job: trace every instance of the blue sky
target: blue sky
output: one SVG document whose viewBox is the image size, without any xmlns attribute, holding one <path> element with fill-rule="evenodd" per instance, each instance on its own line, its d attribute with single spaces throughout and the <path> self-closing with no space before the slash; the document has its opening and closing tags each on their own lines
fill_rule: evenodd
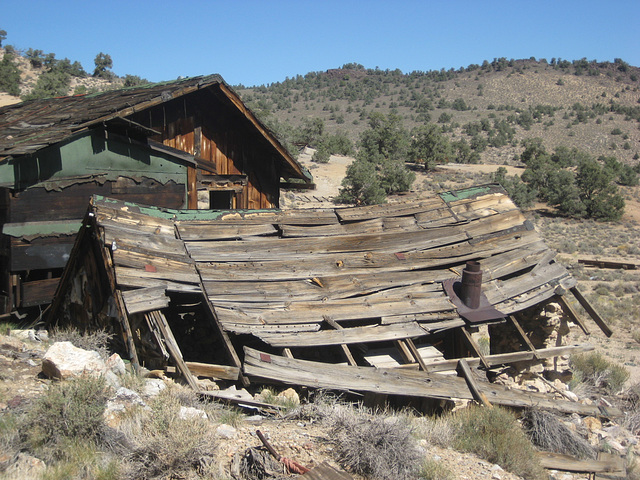
<svg viewBox="0 0 640 480">
<path fill-rule="evenodd" d="M 248 86 L 276 82 L 299 74 L 339 67 L 352 61 L 369 68 L 400 69 L 404 71 L 458 68 L 499 57 L 514 58 L 547 58 L 612 60 L 619 57 L 635 66 L 640 66 L 640 0 L 583 1 L 490 1 L 448 1 L 310 0 L 234 1 L 156 0 L 152 1 L 90 0 L 0 0 L 0 28 L 7 31 L 6 43 L 25 50 L 31 48 L 55 53 L 57 57 L 80 61 L 88 73 L 93 70 L 95 56 L 100 52 L 111 54 L 114 72 L 119 75 L 134 74 L 153 81 L 170 80 L 178 77 L 218 73 L 229 83 Z"/>
</svg>

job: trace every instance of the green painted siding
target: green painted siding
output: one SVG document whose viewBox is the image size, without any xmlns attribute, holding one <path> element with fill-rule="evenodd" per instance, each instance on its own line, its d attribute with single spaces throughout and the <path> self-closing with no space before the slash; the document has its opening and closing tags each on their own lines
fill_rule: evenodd
<svg viewBox="0 0 640 480">
<path fill-rule="evenodd" d="M 68 141 L 42 150 L 30 157 L 22 157 L 0 164 L 0 181 L 2 185 L 22 189 L 38 185 L 46 181 L 55 182 L 65 178 L 90 175 L 101 175 L 108 180 L 116 180 L 120 175 L 135 178 L 144 177 L 153 179 L 162 184 L 172 181 L 185 185 L 185 198 L 186 190 L 187 166 L 178 160 L 140 145 L 126 143 L 118 139 L 105 139 L 97 132 L 87 132 Z"/>
</svg>

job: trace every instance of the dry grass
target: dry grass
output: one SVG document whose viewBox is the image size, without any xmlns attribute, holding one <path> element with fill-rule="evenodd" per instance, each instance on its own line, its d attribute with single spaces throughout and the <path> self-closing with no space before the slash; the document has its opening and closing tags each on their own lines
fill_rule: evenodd
<svg viewBox="0 0 640 480">
<path fill-rule="evenodd" d="M 183 419 L 178 415 L 184 399 L 183 391 L 169 388 L 162 391 L 150 404 L 150 410 L 138 409 L 121 428 L 130 452 L 126 460 L 125 477 L 133 479 L 142 478 L 148 479 L 165 478 L 169 471 L 174 478 L 198 478 L 202 472 L 214 463 L 216 448 L 213 428 L 208 420 L 198 417 Z"/>
<path fill-rule="evenodd" d="M 534 445 L 538 446 L 545 451 L 572 455 L 581 458 L 596 458 L 596 452 L 587 441 L 571 430 L 558 419 L 554 414 L 540 410 L 534 409 L 528 409 L 524 414 L 522 418 L 522 422 L 526 432 Z"/>
<path fill-rule="evenodd" d="M 337 459 L 344 468 L 356 474 L 381 480 L 407 480 L 415 478 L 422 464 L 423 456 L 412 433 L 412 427 L 407 417 L 391 415 L 373 415 L 363 409 L 355 409 L 344 405 L 336 407 L 324 421 L 330 426 L 330 438 L 335 447 Z"/>
</svg>

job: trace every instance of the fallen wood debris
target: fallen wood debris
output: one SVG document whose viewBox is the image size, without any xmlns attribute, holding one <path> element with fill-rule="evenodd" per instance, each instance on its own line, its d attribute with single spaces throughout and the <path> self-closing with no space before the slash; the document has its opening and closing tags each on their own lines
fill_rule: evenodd
<svg viewBox="0 0 640 480">
<path fill-rule="evenodd" d="M 626 478 L 626 468 L 623 459 L 616 455 L 609 456 L 605 459 L 578 459 L 572 456 L 568 455 L 546 452 L 538 452 L 538 459 L 543 467 L 547 469 L 566 471 L 580 473 L 605 474 L 619 474 L 621 471 L 625 475 L 620 478 Z"/>
<path fill-rule="evenodd" d="M 245 356 L 244 371 L 249 376 L 264 380 L 273 380 L 287 384 L 327 389 L 331 389 L 426 398 L 475 400 L 465 380 L 461 378 L 424 372 L 400 369 L 382 369 L 367 367 L 355 367 L 344 365 L 333 365 L 329 369 L 325 363 L 287 358 L 269 354 L 245 347 Z M 598 406 L 551 398 L 547 395 L 515 389 L 509 389 L 505 386 L 476 381 L 477 391 L 484 395 L 490 403 L 520 408 L 535 407 L 567 413 L 586 415 L 620 416 L 622 412 L 615 408 L 602 409 Z"/>
<path fill-rule="evenodd" d="M 256 380 L 364 393 L 436 399 L 473 399 L 499 405 L 532 406 L 584 415 L 614 415 L 620 412 L 556 398 L 559 393 L 540 382 L 553 395 L 507 388 L 480 380 L 471 369 L 536 363 L 553 370 L 559 358 L 593 348 L 586 345 L 563 345 L 560 338 L 550 346 L 533 334 L 529 312 L 553 304 L 553 311 L 567 304 L 564 295 L 571 293 L 605 334 L 612 331 L 576 287 L 576 283 L 499 185 L 486 185 L 424 198 L 410 198 L 399 204 L 315 210 L 267 211 L 183 211 L 142 206 L 94 196 L 50 309 L 47 321 L 103 328 L 120 334 L 123 352 L 146 368 L 169 371 L 171 366 L 194 390 L 200 390 L 198 377 L 247 384 Z M 464 268 L 474 271 L 482 305 L 492 315 L 474 316 L 472 306 L 458 307 L 443 286 L 449 281 L 454 296 Z M 502 324 L 516 329 L 515 345 L 501 350 L 494 333 Z M 587 332 L 585 324 L 572 310 L 563 321 L 578 323 Z M 478 339 L 479 328 L 488 328 L 487 339 Z M 450 376 L 458 368 L 467 380 Z"/>
<path fill-rule="evenodd" d="M 607 259 L 598 259 L 578 258 L 578 263 L 581 264 L 592 267 L 612 269 L 636 270 L 640 269 L 640 263 L 638 262 L 606 260 Z"/>
</svg>

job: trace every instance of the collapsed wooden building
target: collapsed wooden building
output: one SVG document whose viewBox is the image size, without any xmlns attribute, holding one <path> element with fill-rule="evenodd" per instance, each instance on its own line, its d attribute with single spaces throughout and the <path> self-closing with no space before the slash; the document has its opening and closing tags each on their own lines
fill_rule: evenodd
<svg viewBox="0 0 640 480">
<path fill-rule="evenodd" d="M 534 345 L 518 319 L 521 314 L 552 300 L 565 306 L 572 320 L 588 332 L 588 328 L 564 298 L 572 293 L 607 334 L 612 332 L 576 289 L 575 281 L 500 187 L 488 185 L 385 205 L 313 210 L 258 211 L 183 211 L 143 206 L 101 197 L 94 197 L 49 312 L 49 324 L 73 323 L 83 329 L 106 328 L 118 334 L 119 346 L 133 364 L 163 370 L 174 368 L 193 388 L 200 390 L 197 376 L 241 382 L 270 382 L 364 393 L 436 399 L 483 398 L 493 403 L 518 406 L 534 405 L 585 414 L 599 413 L 599 406 L 581 404 L 479 381 L 467 366 L 489 369 L 495 366 L 562 356 L 591 349 L 588 345 L 560 345 L 544 348 Z M 473 337 L 474 329 L 484 325 L 510 326 L 520 348 L 514 350 L 483 352 Z M 466 264 L 481 268 L 481 292 L 479 309 L 460 304 L 460 279 Z M 459 369 L 465 378 L 439 373 Z"/>
<path fill-rule="evenodd" d="M 30 101 L 0 108 L 0 313 L 23 307 L 45 305 L 50 302 L 92 195 L 97 194 L 121 200 L 177 209 L 269 209 L 278 207 L 281 186 L 294 182 L 298 188 L 313 185 L 311 176 L 242 102 L 238 95 L 216 74 L 93 94 Z"/>
</svg>

